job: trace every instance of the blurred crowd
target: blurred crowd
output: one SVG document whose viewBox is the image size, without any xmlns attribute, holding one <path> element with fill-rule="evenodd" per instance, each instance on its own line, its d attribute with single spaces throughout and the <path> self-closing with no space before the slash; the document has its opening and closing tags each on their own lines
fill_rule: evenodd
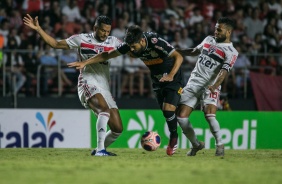
<svg viewBox="0 0 282 184">
<path fill-rule="evenodd" d="M 23 25 L 22 19 L 27 13 L 33 17 L 38 16 L 40 25 L 48 34 L 57 39 L 64 39 L 74 34 L 92 32 L 95 19 L 98 15 L 108 15 L 113 21 L 111 34 L 122 40 L 129 25 L 136 24 L 141 26 L 144 31 L 154 31 L 177 48 L 189 48 L 197 46 L 207 35 L 213 35 L 215 23 L 218 18 L 224 16 L 234 18 L 236 25 L 232 37 L 232 42 L 240 54 L 230 75 L 223 84 L 223 92 L 227 94 L 229 98 L 240 98 L 251 96 L 251 88 L 248 74 L 251 70 L 269 75 L 282 75 L 282 0 L 158 0 L 59 0 L 0 0 L 0 54 L 1 76 L 6 75 L 0 81 L 2 87 L 5 78 L 6 89 L 5 93 L 22 93 L 27 96 L 35 96 L 36 80 L 40 80 L 40 95 L 49 95 L 54 89 L 66 93 L 76 93 L 77 70 L 66 68 L 66 63 L 78 60 L 75 52 L 71 51 L 54 50 L 45 44 L 36 32 Z M 112 71 L 121 75 L 120 96 L 141 96 L 152 97 L 152 92 L 150 85 L 149 72 L 140 60 L 124 57 L 112 60 Z M 183 68 L 185 80 L 187 81 L 198 57 L 184 57 Z M 3 65 L 5 65 L 5 72 L 3 73 Z M 248 87 L 247 95 L 245 88 Z"/>
</svg>

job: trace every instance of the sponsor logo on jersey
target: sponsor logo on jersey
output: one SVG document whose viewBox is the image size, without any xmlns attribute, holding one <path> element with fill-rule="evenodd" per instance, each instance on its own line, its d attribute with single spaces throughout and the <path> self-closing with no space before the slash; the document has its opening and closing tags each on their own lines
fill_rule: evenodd
<svg viewBox="0 0 282 184">
<path fill-rule="evenodd" d="M 156 58 L 158 59 L 144 60 L 143 59 L 144 64 L 148 66 L 153 65 L 159 64 L 163 63 L 163 60 L 160 58 Z"/>
<path fill-rule="evenodd" d="M 109 51 L 113 49 L 115 48 L 111 46 L 105 46 L 107 45 L 103 46 L 94 44 L 82 43 L 81 44 L 81 48 L 84 49 L 92 49 L 92 50 L 100 52 Z"/>
<path fill-rule="evenodd" d="M 182 94 L 183 90 L 183 88 L 181 86 L 178 91 L 178 94 Z"/>
<path fill-rule="evenodd" d="M 209 56 L 204 55 L 200 55 L 198 59 L 198 63 L 203 65 L 203 66 L 207 67 L 211 69 L 215 66 L 217 66 L 216 62 L 212 60 L 210 60 L 210 57 L 212 58 L 212 56 L 208 57 Z"/>
<path fill-rule="evenodd" d="M 105 52 L 104 51 L 104 47 L 99 46 L 95 46 L 94 49 L 97 53 Z"/>
<path fill-rule="evenodd" d="M 163 51 L 164 49 L 165 48 L 155 45 L 154 47 L 158 49 L 159 50 Z"/>
<path fill-rule="evenodd" d="M 212 45 L 209 47 L 208 54 L 212 54 L 212 53 L 216 52 L 217 49 L 216 46 Z"/>
<path fill-rule="evenodd" d="M 223 50 L 219 48 L 214 45 L 206 43 L 205 43 L 203 47 L 203 54 L 204 54 L 210 57 L 216 61 L 221 63 L 223 62 L 225 58 L 225 54 Z"/>
<path fill-rule="evenodd" d="M 224 51 L 223 51 L 219 48 L 216 46 L 211 44 L 205 43 L 203 47 L 204 50 L 207 51 L 208 55 L 214 54 L 216 56 L 221 59 L 224 59 L 225 58 L 225 54 Z"/>
</svg>

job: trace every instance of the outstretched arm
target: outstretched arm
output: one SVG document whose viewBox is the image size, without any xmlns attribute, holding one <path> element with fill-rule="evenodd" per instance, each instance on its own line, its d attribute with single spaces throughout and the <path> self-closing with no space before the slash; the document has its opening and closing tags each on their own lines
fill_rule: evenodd
<svg viewBox="0 0 282 184">
<path fill-rule="evenodd" d="M 95 56 L 83 61 L 79 61 L 66 64 L 69 66 L 67 67 L 76 67 L 76 69 L 80 69 L 84 68 L 84 66 L 91 64 L 102 62 L 107 60 L 113 58 L 117 57 L 121 55 L 117 50 L 111 50 L 113 51 L 103 52 L 96 55 Z"/>
<path fill-rule="evenodd" d="M 176 51 L 175 51 L 169 56 L 175 59 L 174 65 L 172 69 L 168 75 L 165 75 L 158 81 L 162 82 L 169 81 L 173 81 L 174 75 L 176 74 L 180 67 L 183 61 L 183 56 L 182 58 L 181 54 Z"/>
<path fill-rule="evenodd" d="M 176 51 L 177 51 L 183 56 L 196 56 L 200 54 L 200 50 L 196 48 L 189 48 L 187 49 L 176 49 Z"/>
<path fill-rule="evenodd" d="M 68 45 L 65 40 L 58 41 L 56 40 L 45 32 L 40 26 L 38 21 L 38 17 L 36 16 L 34 20 L 28 13 L 23 19 L 24 24 L 34 30 L 37 31 L 44 41 L 53 48 L 58 49 L 70 49 Z"/>
</svg>

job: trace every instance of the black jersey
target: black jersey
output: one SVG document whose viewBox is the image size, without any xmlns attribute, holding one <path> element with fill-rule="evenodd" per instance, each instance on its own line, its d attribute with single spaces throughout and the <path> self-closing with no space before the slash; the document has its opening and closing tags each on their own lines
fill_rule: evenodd
<svg viewBox="0 0 282 184">
<path fill-rule="evenodd" d="M 159 82 L 159 81 L 163 75 L 169 74 L 174 64 L 174 59 L 169 57 L 175 50 L 176 49 L 165 40 L 159 37 L 159 35 L 155 33 L 151 32 L 144 32 L 144 36 L 146 40 L 147 44 L 145 50 L 138 55 L 134 55 L 139 58 L 140 58 L 149 69 L 150 69 L 152 81 L 155 89 L 156 88 L 169 87 L 169 86 L 173 87 L 175 83 L 176 83 L 183 85 L 182 80 L 181 70 L 179 68 L 179 71 L 175 74 L 174 79 L 173 81 L 169 82 Z M 130 46 L 125 43 L 122 43 L 121 45 L 117 47 L 117 49 L 121 54 L 125 54 L 130 51 Z"/>
</svg>

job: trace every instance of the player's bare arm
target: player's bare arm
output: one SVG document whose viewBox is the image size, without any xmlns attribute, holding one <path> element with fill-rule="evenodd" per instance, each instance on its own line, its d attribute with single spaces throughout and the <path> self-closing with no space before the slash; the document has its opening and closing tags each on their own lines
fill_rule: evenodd
<svg viewBox="0 0 282 184">
<path fill-rule="evenodd" d="M 190 48 L 186 49 L 176 49 L 177 53 L 178 52 L 183 56 L 196 56 L 200 54 L 201 52 L 199 49 L 195 48 Z"/>
<path fill-rule="evenodd" d="M 34 30 L 37 31 L 44 41 L 53 48 L 58 49 L 70 49 L 68 45 L 65 40 L 58 41 L 56 40 L 45 32 L 40 26 L 38 21 L 38 17 L 36 16 L 34 20 L 28 13 L 23 19 L 24 24 Z"/>
<path fill-rule="evenodd" d="M 169 56 L 175 59 L 174 65 L 172 69 L 168 75 L 165 75 L 158 81 L 162 82 L 169 81 L 173 81 L 174 75 L 176 74 L 180 67 L 183 61 L 183 57 L 182 56 L 179 52 L 175 51 Z"/>
<path fill-rule="evenodd" d="M 76 67 L 76 69 L 81 69 L 85 67 L 86 65 L 102 62 L 107 60 L 113 58 L 117 57 L 121 55 L 117 50 L 111 50 L 113 51 L 103 52 L 96 55 L 95 56 L 83 61 L 78 61 L 66 64 L 69 66 L 67 67 Z"/>
<path fill-rule="evenodd" d="M 222 68 L 217 76 L 214 84 L 210 86 L 208 86 L 208 88 L 213 94 L 215 91 L 221 84 L 224 80 L 228 73 L 227 70 L 223 69 Z"/>
</svg>

